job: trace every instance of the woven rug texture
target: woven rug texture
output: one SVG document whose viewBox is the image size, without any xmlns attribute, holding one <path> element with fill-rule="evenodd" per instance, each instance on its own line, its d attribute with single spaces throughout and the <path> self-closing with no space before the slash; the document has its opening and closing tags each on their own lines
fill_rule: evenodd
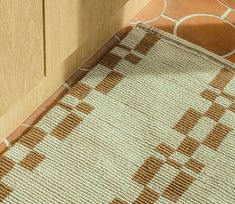
<svg viewBox="0 0 235 204">
<path fill-rule="evenodd" d="M 0 158 L 0 203 L 11 204 L 144 204 L 235 204 L 235 76 L 234 65 L 212 53 L 187 42 L 172 35 L 143 24 L 138 24 L 125 38 L 106 55 L 102 59 L 88 74 L 66 93 L 62 99 L 36 124 L 25 134 L 7 151 Z"/>
</svg>

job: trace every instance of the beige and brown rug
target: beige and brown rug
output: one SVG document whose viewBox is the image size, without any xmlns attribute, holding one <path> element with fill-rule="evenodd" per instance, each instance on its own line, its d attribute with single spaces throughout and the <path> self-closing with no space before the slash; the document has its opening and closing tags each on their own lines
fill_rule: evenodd
<svg viewBox="0 0 235 204">
<path fill-rule="evenodd" d="M 0 165 L 0 202 L 7 204 L 114 204 L 222 204 L 235 204 L 235 72 L 232 68 L 234 65 L 223 59 L 183 40 L 145 25 L 140 24 L 134 29 L 79 82 L 26 134 L 9 150 L 1 156 Z"/>
</svg>

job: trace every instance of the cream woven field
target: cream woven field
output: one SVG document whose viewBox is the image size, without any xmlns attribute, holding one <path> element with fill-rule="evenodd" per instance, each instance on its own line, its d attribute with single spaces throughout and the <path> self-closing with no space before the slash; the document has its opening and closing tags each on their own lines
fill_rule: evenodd
<svg viewBox="0 0 235 204">
<path fill-rule="evenodd" d="M 0 202 L 12 204 L 40 204 L 44 203 L 53 204 L 102 204 L 172 204 L 176 203 L 197 204 L 235 204 L 235 73 L 231 67 L 235 66 L 215 55 L 171 35 L 142 24 L 139 24 L 107 55 L 80 81 L 26 134 L 11 148 L 1 156 L 0 165 Z"/>
</svg>

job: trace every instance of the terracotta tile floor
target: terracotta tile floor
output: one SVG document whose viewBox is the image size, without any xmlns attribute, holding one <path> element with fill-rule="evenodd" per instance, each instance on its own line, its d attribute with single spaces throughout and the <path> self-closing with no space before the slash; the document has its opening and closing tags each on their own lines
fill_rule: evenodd
<svg viewBox="0 0 235 204">
<path fill-rule="evenodd" d="M 151 0 L 149 4 L 138 14 L 133 18 L 130 24 L 135 24 L 138 22 L 142 22 L 147 23 L 153 26 L 171 33 L 182 38 L 209 50 L 235 63 L 235 0 Z"/>
</svg>

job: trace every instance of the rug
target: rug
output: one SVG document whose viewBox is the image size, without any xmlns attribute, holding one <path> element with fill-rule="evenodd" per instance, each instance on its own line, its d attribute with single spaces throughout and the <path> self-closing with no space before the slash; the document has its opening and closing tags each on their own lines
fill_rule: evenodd
<svg viewBox="0 0 235 204">
<path fill-rule="evenodd" d="M 138 24 L 123 40 L 106 55 L 102 59 L 88 74 L 66 93 L 62 99 L 36 124 L 25 134 L 7 151 L 0 158 L 0 202 L 7 204 L 34 204 L 38 203 L 63 204 L 168 204 L 180 203 L 195 204 L 235 203 L 235 76 L 234 65 L 212 53 L 187 42 L 172 35 L 143 24 Z"/>
</svg>

